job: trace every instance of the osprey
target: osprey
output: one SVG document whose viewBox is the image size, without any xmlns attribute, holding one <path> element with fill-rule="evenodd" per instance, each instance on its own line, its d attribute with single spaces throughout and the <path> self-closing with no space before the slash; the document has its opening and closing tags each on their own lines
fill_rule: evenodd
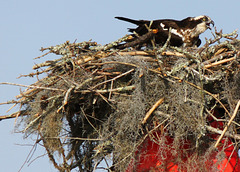
<svg viewBox="0 0 240 172">
<path fill-rule="evenodd" d="M 149 29 L 155 29 L 158 31 L 157 32 L 154 37 L 155 43 L 159 45 L 163 45 L 167 40 L 168 39 L 169 31 L 171 32 L 171 38 L 169 44 L 173 46 L 198 46 L 201 44 L 201 40 L 199 39 L 199 35 L 204 32 L 208 29 L 211 29 L 210 25 L 211 23 L 214 27 L 214 23 L 211 19 L 211 18 L 205 15 L 200 15 L 202 16 L 194 17 L 188 17 L 182 20 L 165 19 L 149 21 L 150 20 L 135 20 L 123 17 L 116 17 L 114 18 L 132 23 L 138 25 L 138 27 L 134 29 L 130 28 L 129 32 L 135 33 L 131 35 L 134 37 L 133 40 L 140 36 L 141 36 L 149 32 Z M 150 41 L 145 43 L 150 44 Z"/>
</svg>

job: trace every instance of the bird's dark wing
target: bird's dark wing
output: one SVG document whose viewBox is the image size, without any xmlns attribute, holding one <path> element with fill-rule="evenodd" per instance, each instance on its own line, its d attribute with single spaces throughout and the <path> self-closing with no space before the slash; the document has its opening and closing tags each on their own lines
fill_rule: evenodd
<svg viewBox="0 0 240 172">
<path fill-rule="evenodd" d="M 170 27 L 171 29 L 171 34 L 170 45 L 177 46 L 181 46 L 183 43 L 183 35 L 179 32 L 180 28 L 178 24 L 180 22 L 176 20 L 167 19 L 163 19 L 165 20 L 155 20 L 152 25 L 151 28 L 154 29 L 158 29 L 158 33 L 156 34 L 156 38 L 155 40 L 157 44 L 163 45 L 166 41 L 169 35 Z"/>
<path fill-rule="evenodd" d="M 148 26 L 150 23 L 150 21 L 146 20 L 135 20 L 123 17 L 114 17 L 117 19 L 125 21 L 132 23 L 136 25 L 138 25 L 138 27 L 136 28 L 128 28 L 129 32 L 135 32 L 139 34 L 140 35 L 142 35 L 148 32 L 147 28 L 146 28 L 145 24 Z"/>
<path fill-rule="evenodd" d="M 163 30 L 167 30 L 168 29 L 169 31 L 169 28 L 175 29 L 179 29 L 179 21 L 175 20 L 167 19 L 163 20 L 156 20 L 156 24 L 157 22 L 158 24 Z"/>
<path fill-rule="evenodd" d="M 134 24 L 139 25 L 143 24 L 141 20 L 135 20 L 123 17 L 114 17 L 117 19 L 129 22 Z"/>
</svg>

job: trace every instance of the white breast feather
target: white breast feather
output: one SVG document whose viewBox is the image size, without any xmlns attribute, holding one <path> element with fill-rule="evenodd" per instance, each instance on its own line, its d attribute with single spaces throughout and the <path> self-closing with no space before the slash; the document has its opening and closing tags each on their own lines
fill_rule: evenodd
<svg viewBox="0 0 240 172">
<path fill-rule="evenodd" d="M 201 23 L 197 25 L 193 30 L 191 34 L 191 37 L 195 37 L 200 35 L 202 33 L 206 31 L 207 29 L 206 23 Z"/>
<path fill-rule="evenodd" d="M 177 30 L 172 28 L 171 31 L 171 33 L 176 35 L 182 38 L 184 42 L 184 38 L 183 35 L 178 32 Z M 165 24 L 161 23 L 160 22 L 160 26 L 161 26 L 163 30 L 167 31 L 170 29 L 166 28 L 165 29 Z"/>
<path fill-rule="evenodd" d="M 164 27 L 166 26 L 162 23 L 160 23 L 160 25 L 163 29 L 164 30 L 168 30 L 168 29 Z"/>
<path fill-rule="evenodd" d="M 182 38 L 184 42 L 184 39 L 183 35 L 179 33 L 176 29 L 171 29 L 171 33 L 176 35 Z"/>
</svg>

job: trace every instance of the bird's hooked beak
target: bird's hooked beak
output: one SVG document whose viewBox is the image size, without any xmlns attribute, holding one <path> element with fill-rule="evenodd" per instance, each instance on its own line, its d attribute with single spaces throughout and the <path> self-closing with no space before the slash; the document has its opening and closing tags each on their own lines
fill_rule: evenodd
<svg viewBox="0 0 240 172">
<path fill-rule="evenodd" d="M 206 22 L 207 28 L 211 30 L 212 29 L 210 25 L 212 24 L 212 27 L 214 27 L 214 23 L 215 24 L 213 20 L 210 19 Z"/>
</svg>

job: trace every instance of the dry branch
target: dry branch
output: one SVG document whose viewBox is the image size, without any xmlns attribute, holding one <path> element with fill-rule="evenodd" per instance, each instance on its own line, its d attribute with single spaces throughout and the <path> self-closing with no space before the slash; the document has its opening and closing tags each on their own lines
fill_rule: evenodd
<svg viewBox="0 0 240 172">
<path fill-rule="evenodd" d="M 150 54 L 144 51 L 132 51 L 128 52 L 118 52 L 117 54 L 121 56 L 127 56 L 125 55 L 134 56 L 138 55 L 141 56 L 149 56 Z"/>
<path fill-rule="evenodd" d="M 240 99 L 237 104 L 233 114 L 228 122 L 226 126 L 221 134 L 221 135 L 214 146 L 216 148 L 223 137 L 226 132 L 228 128 L 229 127 L 236 116 L 239 109 L 240 103 Z"/>
<path fill-rule="evenodd" d="M 165 98 L 162 98 L 158 100 L 146 114 L 142 122 L 142 124 L 145 124 L 150 116 L 159 105 L 163 103 L 164 99 Z"/>
<path fill-rule="evenodd" d="M 203 66 L 207 69 L 208 68 L 209 68 L 220 65 L 221 64 L 223 64 L 237 59 L 234 57 L 231 58 L 222 60 L 214 63 Z"/>
<path fill-rule="evenodd" d="M 20 116 L 24 116 L 29 115 L 27 111 L 25 110 L 21 110 L 23 111 L 16 112 L 9 115 L 0 116 L 0 121 L 4 119 L 16 118 L 16 117 Z"/>
<path fill-rule="evenodd" d="M 145 43 L 152 39 L 154 36 L 158 31 L 154 30 L 152 30 L 147 33 L 143 35 L 136 38 L 130 42 L 124 43 L 126 44 L 118 45 L 117 48 L 122 49 L 135 46 L 138 45 L 144 44 Z"/>
<path fill-rule="evenodd" d="M 12 85 L 17 86 L 30 88 L 37 89 L 42 89 L 56 91 L 65 91 L 65 90 L 57 88 L 42 87 L 40 86 L 28 85 L 18 84 L 5 82 L 1 82 L 3 83 L 0 83 L 0 85 Z"/>
<path fill-rule="evenodd" d="M 203 62 L 202 65 L 208 65 L 217 60 L 220 59 L 220 60 L 224 58 L 230 56 L 228 55 L 233 56 L 231 55 L 235 52 L 234 51 L 231 51 L 222 53 L 216 55 L 216 54 L 215 52 L 215 57 L 213 57 L 210 59 Z M 206 69 L 206 66 L 205 67 Z"/>
</svg>

